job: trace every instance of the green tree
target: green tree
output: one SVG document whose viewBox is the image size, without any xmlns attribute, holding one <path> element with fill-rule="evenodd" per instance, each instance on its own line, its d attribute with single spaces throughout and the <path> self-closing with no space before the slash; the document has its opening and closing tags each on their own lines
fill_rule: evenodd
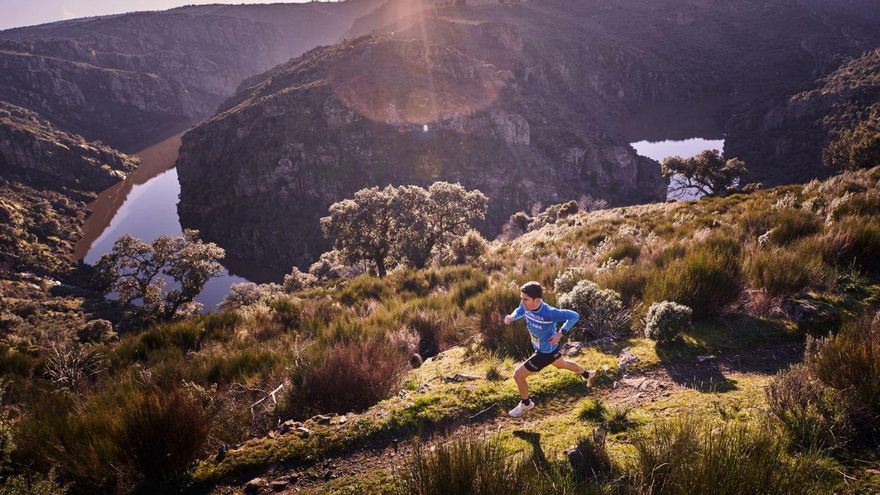
<svg viewBox="0 0 880 495">
<path fill-rule="evenodd" d="M 413 266 L 420 269 L 425 267 L 433 254 L 448 247 L 455 239 L 461 237 L 470 229 L 473 222 L 484 218 L 488 207 L 488 198 L 478 190 L 467 191 L 459 184 L 453 184 L 446 182 L 435 182 L 426 190 L 417 186 L 402 186 L 397 190 L 396 201 L 400 205 L 394 210 L 401 213 L 395 225 L 395 253 L 400 259 L 405 259 Z"/>
<path fill-rule="evenodd" d="M 383 189 L 375 187 L 359 190 L 353 197 L 330 205 L 329 215 L 320 220 L 325 237 L 334 239 L 334 248 L 342 253 L 349 262 L 369 261 L 375 265 L 378 275 L 384 277 L 392 263 L 405 262 L 419 268 L 426 266 L 432 255 L 446 247 L 457 238 L 465 234 L 474 220 L 484 218 L 488 204 L 486 196 L 478 190 L 466 191 L 461 185 L 438 182 L 426 189 L 416 186 L 388 186 Z"/>
<path fill-rule="evenodd" d="M 332 204 L 329 209 L 329 216 L 321 218 L 321 226 L 325 236 L 334 239 L 334 246 L 351 262 L 366 260 L 374 263 L 380 277 L 387 275 L 387 268 L 392 250 L 391 236 L 394 221 L 397 216 L 392 210 L 395 206 L 393 202 L 396 192 L 394 187 L 388 186 L 383 189 L 373 187 L 357 191 L 352 199 L 348 199 Z"/>
<path fill-rule="evenodd" d="M 114 245 L 110 253 L 105 254 L 95 265 L 96 270 L 94 280 L 97 286 L 106 293 L 116 292 L 120 304 L 129 308 L 134 306 L 136 315 L 146 322 L 157 319 L 170 320 L 177 316 L 198 311 L 200 305 L 192 301 L 201 291 L 207 281 L 222 270 L 219 260 L 225 256 L 225 251 L 214 243 L 205 243 L 199 240 L 197 230 L 186 229 L 181 237 L 160 236 L 150 244 L 129 235 L 122 236 Z M 166 276 L 174 282 L 172 289 L 166 290 Z"/>
<path fill-rule="evenodd" d="M 842 131 L 837 138 L 828 144 L 823 153 L 823 160 L 826 166 L 839 170 L 854 170 L 871 168 L 880 164 L 880 116 L 874 116 L 858 124 L 855 128 Z"/>
<path fill-rule="evenodd" d="M 661 174 L 668 179 L 673 179 L 670 190 L 673 195 L 679 197 L 688 191 L 695 190 L 704 195 L 720 193 L 736 185 L 746 174 L 747 170 L 744 162 L 737 158 L 725 160 L 718 150 L 704 150 L 695 157 L 687 158 L 676 156 L 665 158 L 661 164 Z"/>
</svg>

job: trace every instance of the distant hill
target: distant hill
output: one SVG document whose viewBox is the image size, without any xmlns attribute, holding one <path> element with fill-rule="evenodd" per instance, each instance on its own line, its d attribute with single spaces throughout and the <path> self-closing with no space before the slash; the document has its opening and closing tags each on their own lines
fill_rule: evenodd
<svg viewBox="0 0 880 495">
<path fill-rule="evenodd" d="M 228 6 L 224 5 L 192 6 L 160 12 L 145 12 L 81 19 L 0 31 L 0 98 L 36 111 L 62 128 L 131 152 L 160 133 L 178 131 L 214 112 L 219 103 L 232 94 L 242 79 L 270 68 L 318 45 L 335 43 L 358 16 L 365 14 L 378 4 L 378 0 L 353 0 L 348 2 Z"/>
<path fill-rule="evenodd" d="M 365 186 L 451 180 L 488 193 L 492 204 L 483 232 L 492 235 L 513 211 L 590 195 L 621 205 L 666 199 L 658 163 L 637 156 L 621 128 L 629 116 L 657 104 L 684 105 L 707 97 L 720 100 L 724 109 L 806 89 L 820 75 L 829 73 L 849 57 L 880 45 L 880 14 L 861 1 L 837 9 L 825 1 L 729 2 L 535 0 L 521 3 L 444 6 L 440 3 L 389 1 L 354 24 L 355 32 L 379 31 L 330 47 L 320 47 L 247 81 L 215 116 L 186 135 L 178 167 L 182 189 L 180 209 L 182 219 L 242 258 L 272 259 L 281 269 L 293 263 L 305 265 L 327 247 L 317 223 L 330 204 Z M 762 169 L 761 160 L 750 160 L 750 169 Z"/>
</svg>

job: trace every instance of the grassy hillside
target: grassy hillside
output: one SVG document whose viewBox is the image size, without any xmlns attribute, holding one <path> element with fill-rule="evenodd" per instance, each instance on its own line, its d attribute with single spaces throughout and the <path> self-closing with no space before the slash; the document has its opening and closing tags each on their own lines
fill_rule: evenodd
<svg viewBox="0 0 880 495">
<path fill-rule="evenodd" d="M 62 351 L 25 345 L 15 329 L 29 318 L 23 300 L 4 297 L 4 340 L 0 371 L 9 383 L 4 403 L 15 406 L 13 466 L 51 467 L 78 492 L 187 489 L 220 493 L 302 489 L 317 493 L 432 493 L 430 480 L 442 479 L 443 454 L 460 463 L 459 477 L 480 458 L 494 467 L 492 479 L 513 490 L 529 486 L 530 492 L 683 493 L 726 487 L 724 493 L 749 493 L 750 486 L 772 487 L 775 493 L 871 493 L 880 488 L 878 469 L 877 369 L 880 339 L 876 314 L 880 300 L 880 171 L 880 167 L 810 183 L 686 202 L 666 203 L 568 214 L 510 241 L 496 241 L 476 263 L 339 280 L 291 294 L 270 293 L 259 303 L 138 330 L 109 343 L 71 343 Z M 550 368 L 529 379 L 538 408 L 516 421 L 505 414 L 518 401 L 511 371 L 530 351 L 523 323 L 505 328 L 500 319 L 518 304 L 518 286 L 534 279 L 548 287 L 547 302 L 557 303 L 556 286 L 570 286 L 573 278 L 583 278 L 616 292 L 632 317 L 615 339 L 581 325 L 565 345 L 568 356 L 600 374 L 593 389 L 575 375 Z M 669 299 L 693 308 L 694 325 L 667 343 L 642 337 L 650 304 Z M 719 472 L 733 473 L 739 484 L 718 479 Z M 586 437 L 573 456 L 562 451 Z"/>
</svg>

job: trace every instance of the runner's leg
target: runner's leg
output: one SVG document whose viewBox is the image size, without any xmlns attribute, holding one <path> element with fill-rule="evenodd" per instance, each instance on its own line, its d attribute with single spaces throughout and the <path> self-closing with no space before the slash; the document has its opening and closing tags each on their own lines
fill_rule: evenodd
<svg viewBox="0 0 880 495">
<path fill-rule="evenodd" d="M 514 379 L 518 387 L 520 395 L 522 400 L 529 399 L 528 386 L 526 378 L 533 373 L 525 368 L 524 364 L 520 364 L 516 369 L 514 373 Z"/>
<path fill-rule="evenodd" d="M 561 357 L 552 363 L 553 366 L 559 369 L 564 369 L 569 370 L 576 373 L 581 374 L 586 370 L 576 363 L 565 359 Z"/>
</svg>

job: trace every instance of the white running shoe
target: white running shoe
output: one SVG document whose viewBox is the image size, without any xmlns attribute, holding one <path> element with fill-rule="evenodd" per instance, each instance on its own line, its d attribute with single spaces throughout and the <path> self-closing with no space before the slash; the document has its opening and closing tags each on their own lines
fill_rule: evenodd
<svg viewBox="0 0 880 495">
<path fill-rule="evenodd" d="M 508 412 L 511 417 L 520 417 L 526 412 L 536 407 L 534 401 L 530 401 L 529 405 L 525 405 L 521 402 L 513 409 Z"/>
</svg>

